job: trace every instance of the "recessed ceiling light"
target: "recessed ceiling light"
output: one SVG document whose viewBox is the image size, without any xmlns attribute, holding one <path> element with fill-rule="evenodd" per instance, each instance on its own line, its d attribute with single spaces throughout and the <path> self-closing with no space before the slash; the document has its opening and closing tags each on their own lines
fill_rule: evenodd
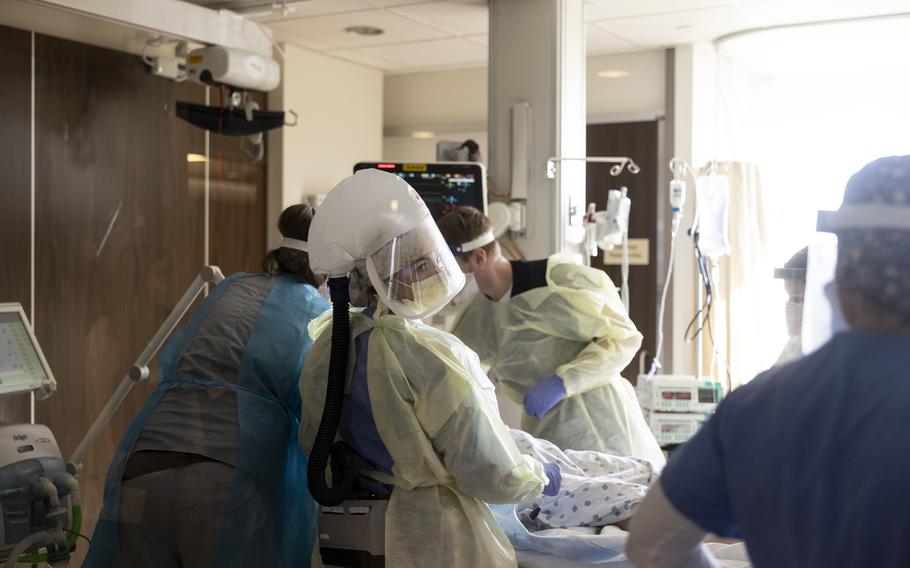
<svg viewBox="0 0 910 568">
<path fill-rule="evenodd" d="M 201 154 L 195 153 L 189 153 L 185 156 L 188 163 L 197 163 L 206 162 L 207 160 L 206 156 Z"/>
<path fill-rule="evenodd" d="M 630 75 L 630 72 L 624 70 L 614 69 L 606 69 L 597 72 L 597 76 L 603 78 L 613 79 L 626 77 Z"/>
<path fill-rule="evenodd" d="M 423 139 L 430 139 L 435 137 L 435 133 L 431 131 L 413 131 L 411 134 L 412 138 Z"/>
<path fill-rule="evenodd" d="M 677 30 L 689 30 L 694 28 L 694 26 L 690 24 L 682 24 L 675 26 L 676 31 Z"/>
<path fill-rule="evenodd" d="M 372 26 L 363 26 L 359 25 L 357 26 L 353 26 L 345 27 L 344 30 L 347 33 L 354 35 L 371 37 L 372 36 L 377 36 L 383 34 L 384 30 L 380 28 Z"/>
</svg>

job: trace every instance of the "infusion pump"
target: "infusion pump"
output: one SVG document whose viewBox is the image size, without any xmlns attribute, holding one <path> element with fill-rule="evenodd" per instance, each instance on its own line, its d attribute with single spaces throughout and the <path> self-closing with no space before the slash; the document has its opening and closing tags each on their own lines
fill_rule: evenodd
<svg viewBox="0 0 910 568">
<path fill-rule="evenodd" d="M 697 379 L 693 376 L 677 375 L 640 375 L 638 381 L 637 392 L 640 404 L 645 409 L 660 412 L 678 412 L 711 413 L 715 410 L 723 395 L 723 386 L 718 382 Z"/>
<path fill-rule="evenodd" d="M 715 410 L 723 395 L 723 385 L 719 382 L 706 380 L 684 375 L 640 375 L 636 389 L 639 402 L 644 412 L 648 423 L 658 442 L 662 446 L 676 445 L 688 441 Z"/>
</svg>

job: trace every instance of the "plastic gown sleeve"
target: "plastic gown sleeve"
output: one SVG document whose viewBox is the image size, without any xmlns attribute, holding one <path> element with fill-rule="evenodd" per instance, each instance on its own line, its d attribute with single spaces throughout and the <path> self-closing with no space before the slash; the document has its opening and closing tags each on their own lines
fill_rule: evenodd
<svg viewBox="0 0 910 568">
<path fill-rule="evenodd" d="M 566 301 L 565 313 L 555 313 L 550 320 L 557 326 L 564 327 L 563 333 L 586 335 L 594 339 L 571 361 L 556 368 L 556 375 L 563 379 L 568 396 L 580 394 L 607 384 L 623 370 L 633 359 L 641 346 L 642 336 L 630 318 L 614 285 L 605 272 L 571 264 L 558 264 L 549 270 L 550 285 L 558 290 L 563 288 L 561 295 Z"/>
<path fill-rule="evenodd" d="M 548 481 L 540 462 L 529 456 L 520 455 L 511 435 L 497 414 L 492 416 L 483 406 L 466 401 L 450 417 L 439 431 L 434 441 L 434 447 L 441 457 L 448 472 L 454 479 L 458 490 L 464 494 L 495 504 L 513 503 L 539 496 Z"/>
<path fill-rule="evenodd" d="M 642 340 L 641 335 L 637 334 L 632 337 L 614 339 L 602 338 L 584 348 L 574 360 L 557 368 L 556 375 L 563 379 L 566 390 L 568 396 L 581 394 L 606 384 L 621 372 L 631 362 L 638 350 Z"/>
<path fill-rule="evenodd" d="M 391 342 L 389 346 L 408 376 L 411 392 L 414 397 L 414 411 L 447 473 L 462 494 L 492 503 L 513 503 L 540 494 L 547 481 L 542 465 L 536 460 L 522 455 L 501 418 L 495 397 L 494 387 L 481 368 L 477 356 L 454 336 L 421 324 L 415 324 L 402 329 L 412 335 L 412 341 L 395 341 L 402 336 L 386 328 L 382 336 Z"/>
</svg>

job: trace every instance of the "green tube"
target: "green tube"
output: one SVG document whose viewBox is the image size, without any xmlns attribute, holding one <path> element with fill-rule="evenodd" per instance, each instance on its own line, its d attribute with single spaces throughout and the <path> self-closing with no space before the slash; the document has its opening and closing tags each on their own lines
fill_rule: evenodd
<svg viewBox="0 0 910 568">
<path fill-rule="evenodd" d="M 77 504 L 72 506 L 73 523 L 70 532 L 67 536 L 67 553 L 75 551 L 78 536 L 77 535 L 81 530 L 82 514 L 81 509 L 81 505 Z M 42 554 L 32 553 L 21 556 L 16 563 L 27 564 L 35 564 L 48 562 L 48 553 Z"/>
</svg>

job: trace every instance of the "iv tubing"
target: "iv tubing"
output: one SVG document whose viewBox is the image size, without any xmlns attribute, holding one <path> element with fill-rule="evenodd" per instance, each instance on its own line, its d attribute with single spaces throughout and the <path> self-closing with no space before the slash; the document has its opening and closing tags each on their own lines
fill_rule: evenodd
<svg viewBox="0 0 910 568">
<path fill-rule="evenodd" d="M 662 352 L 664 339 L 663 328 L 667 296 L 674 266 L 678 230 L 681 218 L 681 213 L 674 213 L 671 223 L 671 232 L 670 251 L 667 274 L 662 293 L 659 313 L 658 326 L 658 342 L 656 352 L 652 361 L 652 365 L 648 375 L 653 377 L 661 367 L 660 358 Z"/>
</svg>

